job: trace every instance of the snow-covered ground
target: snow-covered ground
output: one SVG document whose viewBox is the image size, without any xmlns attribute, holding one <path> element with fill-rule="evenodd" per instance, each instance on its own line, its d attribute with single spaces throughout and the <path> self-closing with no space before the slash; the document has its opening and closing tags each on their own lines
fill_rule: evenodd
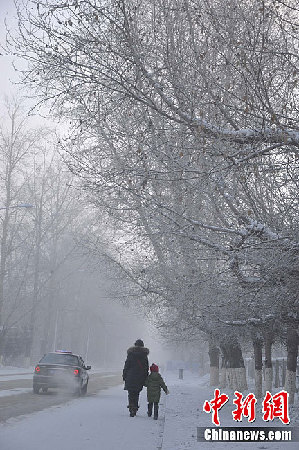
<svg viewBox="0 0 299 450">
<path fill-rule="evenodd" d="M 184 380 L 179 380 L 176 372 L 162 373 L 171 393 L 167 397 L 162 392 L 160 408 L 159 421 L 155 421 L 146 415 L 146 391 L 142 392 L 140 402 L 141 406 L 136 417 L 130 418 L 126 407 L 127 403 L 127 397 L 122 385 L 114 387 L 89 397 L 76 399 L 63 405 L 56 406 L 40 412 L 10 420 L 0 426 L 0 450 L 51 450 L 55 449 L 74 450 L 149 450 L 228 450 L 232 448 L 241 449 L 267 449 L 275 450 L 282 449 L 287 445 L 287 450 L 294 450 L 298 448 L 298 443 L 261 442 L 245 444 L 241 443 L 197 442 L 197 427 L 212 427 L 211 415 L 203 412 L 202 407 L 205 400 L 211 400 L 214 391 L 208 385 L 207 377 L 202 378 L 189 372 L 184 372 Z M 222 426 L 235 426 L 231 414 L 232 408 L 226 405 L 219 413 Z M 257 414 L 256 426 L 265 426 L 266 423 L 262 421 L 261 414 Z M 275 426 L 283 425 L 278 418 L 268 425 Z M 247 419 L 242 426 L 248 426 Z"/>
<path fill-rule="evenodd" d="M 19 380 L 26 379 L 24 380 L 31 379 L 32 379 L 33 375 L 33 371 L 29 373 L 16 374 L 2 375 L 0 375 L 0 385 L 1 387 L 1 382 L 8 381 Z"/>
<path fill-rule="evenodd" d="M 211 400 L 214 396 L 214 389 L 209 386 L 209 375 L 200 378 L 197 376 L 187 372 L 184 376 L 184 380 L 180 380 L 172 377 L 170 387 L 171 393 L 167 398 L 165 416 L 165 421 L 162 450 L 229 450 L 233 448 L 240 450 L 262 449 L 277 450 L 283 450 L 287 444 L 287 450 L 298 450 L 298 442 L 293 443 L 265 442 L 247 443 L 219 442 L 197 442 L 197 427 L 202 427 L 211 428 L 216 427 L 212 424 L 211 415 L 203 411 L 203 405 L 206 400 Z M 224 388 L 220 392 L 228 394 L 230 399 L 228 404 L 223 407 L 219 412 L 220 423 L 221 427 L 250 426 L 246 417 L 240 424 L 232 420 L 232 412 L 236 407 L 232 402 L 234 396 L 232 392 Z M 280 427 L 284 425 L 276 417 L 273 422 L 265 422 L 262 420 L 261 403 L 256 404 L 256 419 L 252 426 L 259 427 Z M 292 418 L 297 417 L 297 409 L 292 413 Z M 294 425 L 292 419 L 290 425 Z"/>
<path fill-rule="evenodd" d="M 12 388 L 14 389 L 4 390 L 0 390 L 0 397 L 4 397 L 14 395 L 22 394 L 30 392 L 32 392 L 32 388 Z M 1 406 L 1 402 L 0 404 Z"/>
<path fill-rule="evenodd" d="M 33 374 L 34 370 L 34 367 L 27 368 L 23 368 L 6 366 L 1 366 L 0 364 L 0 384 L 2 380 L 3 381 L 17 380 L 24 379 L 32 379 Z"/>
</svg>

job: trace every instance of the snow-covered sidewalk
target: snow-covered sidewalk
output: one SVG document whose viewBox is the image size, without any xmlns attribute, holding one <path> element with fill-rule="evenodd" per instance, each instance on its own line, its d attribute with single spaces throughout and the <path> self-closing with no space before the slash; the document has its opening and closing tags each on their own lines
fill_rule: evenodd
<svg viewBox="0 0 299 450">
<path fill-rule="evenodd" d="M 66 404 L 54 407 L 28 416 L 12 419 L 0 426 L 0 450 L 50 450 L 62 448 L 66 450 L 138 450 L 199 450 L 248 449 L 267 449 L 276 450 L 284 448 L 286 444 L 289 450 L 294 450 L 298 448 L 298 443 L 280 443 L 270 442 L 244 443 L 197 442 L 197 426 L 212 427 L 211 415 L 202 411 L 203 402 L 212 398 L 213 390 L 209 387 L 207 378 L 202 378 L 185 371 L 183 380 L 178 380 L 178 373 L 162 373 L 171 393 L 167 397 L 162 393 L 158 422 L 148 418 L 146 412 L 146 393 L 143 389 L 140 400 L 141 406 L 136 417 L 130 418 L 126 407 L 127 401 L 126 393 L 121 386 L 114 387 L 89 397 L 72 400 Z M 231 409 L 227 404 L 220 412 L 221 426 L 235 426 L 231 414 Z M 258 418 L 254 426 L 266 426 L 265 422 Z M 281 426 L 279 419 L 275 419 L 271 426 Z M 244 426 L 248 425 L 245 421 Z"/>
<path fill-rule="evenodd" d="M 184 372 L 184 379 L 180 380 L 173 373 L 169 378 L 169 383 L 170 395 L 166 397 L 165 422 L 163 433 L 162 450 L 219 450 L 244 449 L 248 450 L 257 449 L 282 450 L 286 445 L 288 450 L 298 450 L 298 442 L 259 442 L 253 443 L 245 442 L 197 442 L 197 427 L 214 428 L 211 415 L 203 411 L 203 405 L 206 400 L 211 400 L 214 396 L 214 388 L 209 387 L 209 375 L 201 378 L 189 372 Z M 260 401 L 256 406 L 256 419 L 253 424 L 249 424 L 246 417 L 241 423 L 233 421 L 232 412 L 236 407 L 233 403 L 233 393 L 226 389 L 221 389 L 221 393 L 224 392 L 229 395 L 229 403 L 224 406 L 219 412 L 220 423 L 221 427 L 246 427 L 250 426 L 257 427 L 285 427 L 277 417 L 271 422 L 264 422 L 262 418 L 262 409 Z M 291 426 L 298 426 L 298 408 L 291 415 Z M 292 421 L 296 415 L 296 424 Z"/>
</svg>

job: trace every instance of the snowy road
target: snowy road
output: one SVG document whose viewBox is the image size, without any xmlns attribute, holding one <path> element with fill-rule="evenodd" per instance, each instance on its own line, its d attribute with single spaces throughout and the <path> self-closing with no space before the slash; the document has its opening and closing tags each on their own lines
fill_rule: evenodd
<svg viewBox="0 0 299 450">
<path fill-rule="evenodd" d="M 46 393 L 38 395 L 33 394 L 32 389 L 32 372 L 31 373 L 20 375 L 15 374 L 11 375 L 0 376 L 0 422 L 23 415 L 39 411 L 55 405 L 62 404 L 74 399 L 74 396 L 61 390 L 51 389 Z M 89 383 L 87 396 L 93 395 L 98 391 L 121 383 L 121 378 L 119 373 L 91 373 Z M 0 449 L 2 449 L 0 444 Z"/>
<path fill-rule="evenodd" d="M 55 449 L 76 450 L 123 450 L 127 449 L 134 450 L 142 450 L 157 449 L 160 442 L 163 425 L 163 420 L 155 421 L 145 416 L 145 403 L 144 392 L 141 400 L 143 407 L 137 417 L 130 419 L 126 405 L 126 395 L 121 385 L 101 392 L 95 396 L 76 399 L 62 406 L 57 406 L 27 417 L 11 420 L 7 423 L 0 426 L 0 450 L 51 450 Z"/>
</svg>

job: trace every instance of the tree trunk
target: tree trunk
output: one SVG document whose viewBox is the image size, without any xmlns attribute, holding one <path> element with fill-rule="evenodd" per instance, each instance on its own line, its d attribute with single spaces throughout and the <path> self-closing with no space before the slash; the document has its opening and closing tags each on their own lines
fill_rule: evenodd
<svg viewBox="0 0 299 450">
<path fill-rule="evenodd" d="M 248 362 L 248 376 L 250 379 L 254 379 L 255 377 L 255 365 L 254 360 L 255 359 L 251 358 L 250 359 Z"/>
<path fill-rule="evenodd" d="M 280 368 L 279 360 L 276 359 L 275 364 L 275 370 L 274 387 L 277 388 L 280 386 L 279 368 Z"/>
<path fill-rule="evenodd" d="M 282 379 L 281 386 L 285 386 L 286 374 L 286 361 L 287 360 L 283 359 L 282 364 Z"/>
<path fill-rule="evenodd" d="M 287 336 L 287 367 L 285 383 L 285 389 L 289 394 L 289 403 L 292 404 L 294 403 L 294 397 L 296 390 L 296 372 L 298 352 L 298 348 L 299 338 L 296 329 L 289 326 Z"/>
<path fill-rule="evenodd" d="M 254 353 L 255 369 L 255 395 L 258 399 L 262 397 L 262 369 L 263 365 L 262 360 L 262 340 L 260 339 L 255 339 L 253 342 Z"/>
<path fill-rule="evenodd" d="M 228 387 L 233 390 L 237 390 L 241 392 L 248 389 L 246 375 L 246 371 L 243 357 L 242 352 L 240 345 L 237 341 L 232 341 L 228 344 L 227 342 L 223 348 L 225 348 L 226 356 L 228 361 L 227 366 L 228 366 L 226 371 Z"/>
<path fill-rule="evenodd" d="M 0 327 L 2 324 L 3 328 L 2 331 L 4 331 L 4 324 L 2 316 L 2 313 L 4 301 L 4 285 L 6 274 L 7 259 L 8 255 L 7 253 L 8 249 L 7 249 L 9 237 L 9 224 L 10 220 L 9 209 L 11 205 L 11 183 L 12 173 L 11 162 L 12 148 L 13 147 L 9 146 L 9 155 L 7 165 L 7 171 L 5 175 L 6 179 L 6 183 L 5 202 L 6 206 L 2 223 L 2 233 L 0 249 Z M 4 349 L 4 333 L 1 333 L 0 338 L 0 364 L 2 364 L 3 355 Z M 12 124 L 12 136 L 13 134 L 14 124 Z"/>
<path fill-rule="evenodd" d="M 272 356 L 272 352 L 273 336 L 272 332 L 268 332 L 265 336 L 265 390 L 270 392 L 271 394 L 272 389 L 273 377 Z"/>
<path fill-rule="evenodd" d="M 36 325 L 37 311 L 39 297 L 39 293 L 40 263 L 41 252 L 42 234 L 43 210 L 43 198 L 44 182 L 42 185 L 42 192 L 40 196 L 39 202 L 36 208 L 35 225 L 35 242 L 34 265 L 34 276 L 32 302 L 32 306 L 30 318 L 30 330 L 31 334 L 30 347 L 30 352 L 28 356 L 30 359 L 32 365 L 37 356 L 34 353 L 34 345 Z"/>
<path fill-rule="evenodd" d="M 218 386 L 219 384 L 219 350 L 210 340 L 209 344 L 209 348 L 210 366 L 210 386 Z"/>
<path fill-rule="evenodd" d="M 237 342 L 231 346 L 231 367 L 234 374 L 234 376 L 233 389 L 241 392 L 248 389 L 247 381 L 246 376 L 246 371 L 244 361 L 240 344 Z"/>
<path fill-rule="evenodd" d="M 221 364 L 220 383 L 220 387 L 224 389 L 227 385 L 228 368 L 229 366 L 228 353 L 226 348 L 225 345 L 221 344 L 220 343 L 221 354 L 222 352 Z"/>
</svg>

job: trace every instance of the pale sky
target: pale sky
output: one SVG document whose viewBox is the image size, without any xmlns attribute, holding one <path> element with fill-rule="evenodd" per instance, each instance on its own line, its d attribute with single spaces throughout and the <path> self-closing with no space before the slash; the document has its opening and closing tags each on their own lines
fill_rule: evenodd
<svg viewBox="0 0 299 450">
<path fill-rule="evenodd" d="M 15 58 L 4 55 L 3 49 L 0 49 L 1 56 L 0 57 L 0 98 L 7 94 L 10 95 L 14 93 L 18 90 L 17 86 L 13 85 L 12 82 L 17 80 L 17 74 L 13 71 L 12 63 Z M 5 27 L 4 20 L 7 20 L 8 25 L 14 27 L 15 8 L 13 0 L 0 0 L 0 43 L 3 44 L 5 43 L 6 31 Z"/>
<path fill-rule="evenodd" d="M 0 48 L 0 109 L 6 95 L 9 99 L 13 96 L 20 98 L 25 95 L 26 99 L 22 102 L 28 111 L 33 107 L 35 103 L 34 99 L 30 100 L 28 97 L 28 91 L 22 91 L 21 86 L 16 84 L 19 80 L 19 74 L 14 70 L 13 63 L 19 68 L 26 68 L 26 62 L 19 59 L 13 56 L 5 55 L 5 52 Z M 0 46 L 5 44 L 6 36 L 6 31 L 5 20 L 11 30 L 16 29 L 16 11 L 14 3 L 14 0 L 0 0 Z M 37 115 L 35 115 L 31 122 L 37 125 L 55 126 L 53 120 L 44 118 Z M 0 110 L 0 115 L 2 121 L 3 117 Z M 44 115 L 46 115 L 47 111 L 44 111 Z M 32 115 L 32 110 L 29 114 Z"/>
</svg>

